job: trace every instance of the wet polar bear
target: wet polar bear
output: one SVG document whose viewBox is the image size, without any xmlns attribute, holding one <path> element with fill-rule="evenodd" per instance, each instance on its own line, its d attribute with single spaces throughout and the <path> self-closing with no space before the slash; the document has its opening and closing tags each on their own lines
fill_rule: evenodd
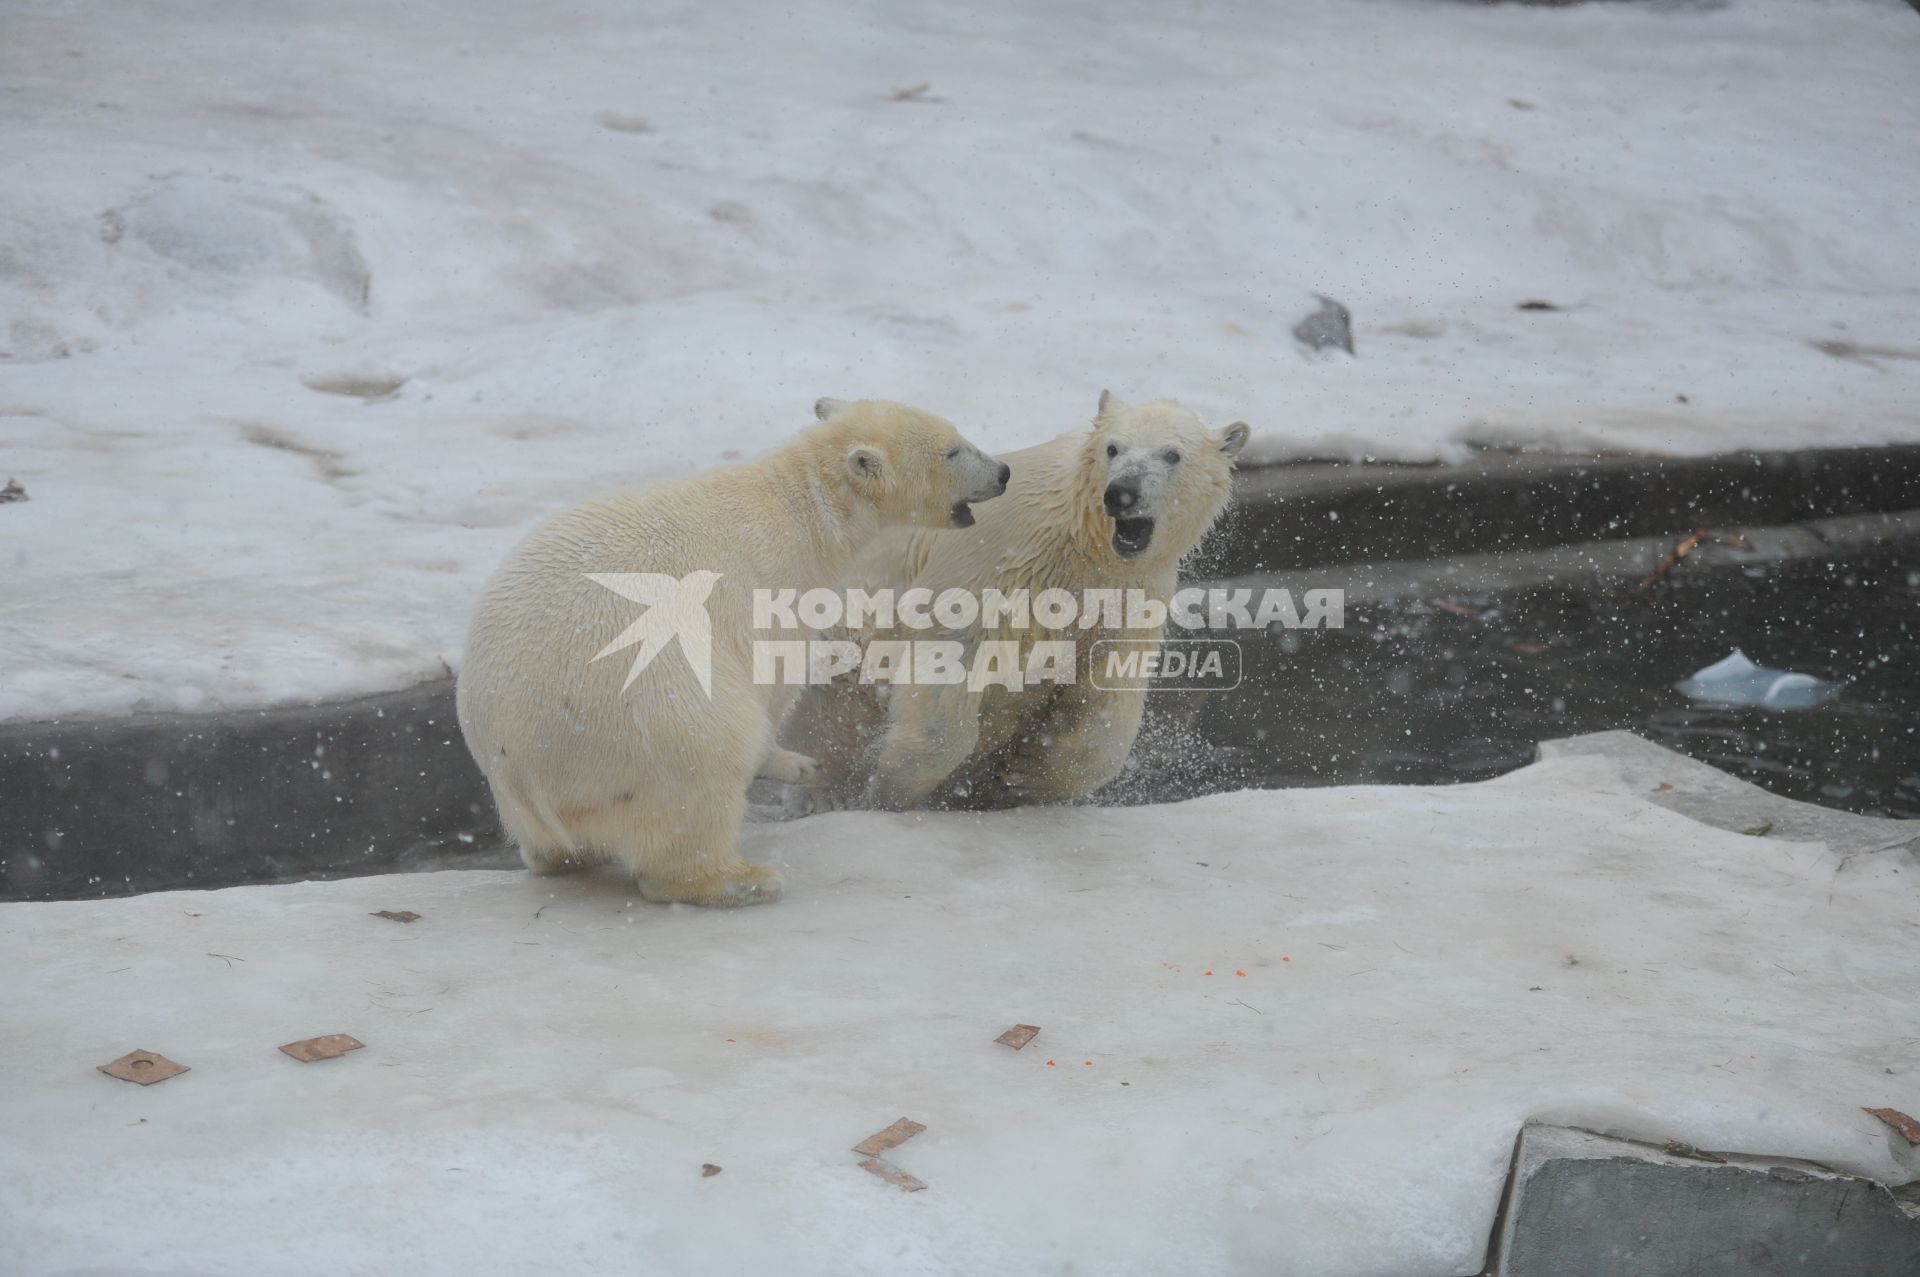
<svg viewBox="0 0 1920 1277">
<path fill-rule="evenodd" d="M 1178 565 L 1199 543 L 1228 502 L 1234 463 L 1251 432 L 1244 422 L 1211 431 L 1191 411 L 1170 400 L 1128 406 L 1103 391 L 1092 429 L 1007 455 L 1014 474 L 1006 496 L 981 512 L 976 528 L 952 537 L 900 532 L 880 538 L 850 567 L 849 583 L 865 588 L 965 589 L 977 600 L 986 592 L 1065 590 L 1084 601 L 1091 590 L 1139 591 L 1165 605 L 1177 588 Z M 1036 640 L 1070 640 L 1076 645 L 1073 683 L 971 688 L 965 683 L 877 687 L 847 681 L 809 689 L 787 732 L 787 740 L 820 752 L 833 801 L 890 809 L 934 805 L 984 807 L 1069 799 L 1089 793 L 1121 772 L 1141 725 L 1145 678 L 1101 678 L 1108 688 L 1094 687 L 1088 676 L 1090 651 L 1100 639 L 1125 639 L 1133 650 L 1158 649 L 1163 627 L 1092 626 L 1046 629 L 1035 615 L 1026 627 L 974 625 L 948 635 L 972 650 L 985 641 L 1018 641 L 1022 670 Z M 912 637 L 866 632 L 859 639 Z"/>
<path fill-rule="evenodd" d="M 821 400 L 815 410 L 821 422 L 763 460 L 682 481 L 604 494 L 559 516 L 531 534 L 496 572 L 476 611 L 457 688 L 458 716 L 467 744 L 488 779 L 504 826 L 533 873 L 551 873 L 609 860 L 625 865 L 648 900 L 731 906 L 769 901 L 781 894 L 779 874 L 746 862 L 737 851 L 747 787 L 758 774 L 795 784 L 812 780 L 814 762 L 774 743 L 794 687 L 755 685 L 752 662 L 753 589 L 832 584 L 854 553 L 884 527 L 968 527 L 971 507 L 1006 490 L 1008 467 L 986 456 L 938 416 L 890 402 Z M 705 638 L 709 656 L 704 684 L 693 652 Z M 653 659 L 629 675 L 636 653 Z"/>
</svg>

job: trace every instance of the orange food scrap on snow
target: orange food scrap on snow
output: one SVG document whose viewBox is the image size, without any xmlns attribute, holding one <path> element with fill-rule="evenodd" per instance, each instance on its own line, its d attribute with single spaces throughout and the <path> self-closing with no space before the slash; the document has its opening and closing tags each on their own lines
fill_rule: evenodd
<svg viewBox="0 0 1920 1277">
<path fill-rule="evenodd" d="M 1245 970 L 1236 970 L 1234 974 L 1238 977 L 1245 978 L 1246 974 Z"/>
<path fill-rule="evenodd" d="M 1053 1060 L 1047 1060 L 1046 1063 L 1046 1067 L 1056 1067 L 1056 1062 Z"/>
</svg>

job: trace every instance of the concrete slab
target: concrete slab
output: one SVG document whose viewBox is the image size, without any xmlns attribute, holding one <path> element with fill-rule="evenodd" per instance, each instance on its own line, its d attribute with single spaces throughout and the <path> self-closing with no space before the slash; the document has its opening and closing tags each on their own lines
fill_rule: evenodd
<svg viewBox="0 0 1920 1277">
<path fill-rule="evenodd" d="M 1631 1274 L 1635 1277 L 1913 1277 L 1920 1272 L 1920 1215 L 1882 1184 L 1799 1160 L 1706 1152 L 1677 1145 L 1657 1146 L 1568 1127 L 1528 1124 L 1518 1139 L 1514 1170 L 1496 1234 L 1489 1277 L 1596 1277 L 1601 1274 Z"/>
</svg>

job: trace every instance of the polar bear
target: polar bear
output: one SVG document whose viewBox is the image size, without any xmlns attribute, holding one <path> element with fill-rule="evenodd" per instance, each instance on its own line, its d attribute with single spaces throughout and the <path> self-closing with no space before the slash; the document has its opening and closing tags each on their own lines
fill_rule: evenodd
<svg viewBox="0 0 1920 1277">
<path fill-rule="evenodd" d="M 847 581 L 864 589 L 966 590 L 978 601 L 986 592 L 1065 590 L 1084 601 L 1092 591 L 1139 591 L 1164 606 L 1176 590 L 1179 564 L 1198 544 L 1229 502 L 1233 466 L 1251 431 L 1243 421 L 1212 431 L 1189 409 L 1169 400 L 1129 406 L 1104 391 L 1091 429 L 1008 455 L 1014 476 L 1006 497 L 981 512 L 977 528 L 949 538 L 902 532 L 881 537 L 854 561 Z M 1088 655 L 1099 640 L 1125 639 L 1136 650 L 1158 649 L 1163 628 L 1114 625 L 1095 608 L 1096 624 L 1047 629 L 1035 613 L 1022 626 L 1001 617 L 949 633 L 971 651 L 988 641 L 1020 643 L 1022 669 L 1035 641 L 1072 640 L 1076 664 L 1071 682 L 972 688 L 969 683 L 873 685 L 847 681 L 809 689 L 786 733 L 789 744 L 804 743 L 823 754 L 822 783 L 836 802 L 899 810 L 921 805 L 990 807 L 1072 799 L 1094 790 L 1121 772 L 1140 727 L 1146 691 L 1144 678 L 1090 680 Z M 868 630 L 858 639 L 898 638 Z"/>
<path fill-rule="evenodd" d="M 682 481 L 604 494 L 560 515 L 532 533 L 497 571 L 478 604 L 457 686 L 458 717 L 466 741 L 490 785 L 503 823 L 533 873 L 551 873 L 609 860 L 624 864 L 647 900 L 730 906 L 771 901 L 782 891 L 778 873 L 742 860 L 737 847 L 748 785 L 759 774 L 795 784 L 811 780 L 813 760 L 776 746 L 776 733 L 796 688 L 755 683 L 752 657 L 753 590 L 833 584 L 854 552 L 885 526 L 968 527 L 976 503 L 1004 493 L 1010 470 L 974 447 L 941 417 L 892 402 L 820 400 L 817 424 L 765 459 Z"/>
</svg>

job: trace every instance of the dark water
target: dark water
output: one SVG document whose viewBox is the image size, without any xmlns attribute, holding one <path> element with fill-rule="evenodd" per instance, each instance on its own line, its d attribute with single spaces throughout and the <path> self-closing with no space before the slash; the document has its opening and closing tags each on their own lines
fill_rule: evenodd
<svg viewBox="0 0 1920 1277">
<path fill-rule="evenodd" d="M 1846 560 L 1691 576 L 1682 569 L 1648 601 L 1595 588 L 1545 588 L 1348 607 L 1344 630 L 1240 635 L 1246 672 L 1237 691 L 1157 695 L 1128 773 L 1097 796 L 1100 803 L 1141 803 L 1234 789 L 1366 783 L 1431 784 L 1485 779 L 1525 765 L 1542 739 L 1624 728 L 1789 798 L 1874 816 L 1920 818 L 1920 544 L 1885 546 Z M 1838 702 L 1809 710 L 1722 709 L 1697 705 L 1672 685 L 1737 648 L 1760 664 L 1847 683 Z"/>
</svg>

